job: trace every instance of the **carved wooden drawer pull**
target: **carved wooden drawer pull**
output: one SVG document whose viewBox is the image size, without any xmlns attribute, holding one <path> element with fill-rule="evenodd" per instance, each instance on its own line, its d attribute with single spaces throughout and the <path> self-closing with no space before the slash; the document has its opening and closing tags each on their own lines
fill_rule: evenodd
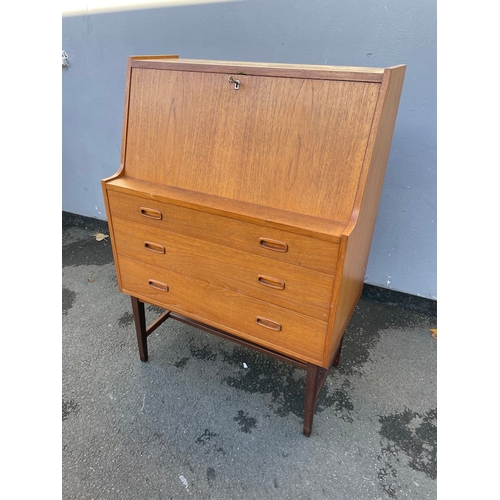
<svg viewBox="0 0 500 500">
<path fill-rule="evenodd" d="M 162 213 L 158 210 L 145 207 L 141 207 L 140 210 L 141 215 L 145 217 L 153 219 L 160 220 L 162 219 Z"/>
<path fill-rule="evenodd" d="M 165 252 L 165 248 L 164 246 L 157 243 L 146 241 L 144 243 L 145 248 L 150 251 L 162 254 L 166 253 Z"/>
<path fill-rule="evenodd" d="M 261 237 L 259 240 L 260 246 L 266 249 L 284 253 L 287 252 L 288 248 L 288 244 L 287 243 L 271 239 Z"/>
<path fill-rule="evenodd" d="M 282 329 L 282 325 L 276 322 L 269 319 L 258 316 L 256 318 L 257 325 L 258 324 L 263 327 L 270 329 L 274 331 L 281 331 Z"/>
<path fill-rule="evenodd" d="M 149 279 L 148 282 L 149 286 L 150 286 L 153 288 L 163 291 L 168 291 L 169 289 L 167 284 L 157 281 L 158 280 Z"/>
<path fill-rule="evenodd" d="M 285 287 L 285 282 L 281 280 L 274 278 L 262 275 L 258 275 L 258 281 L 263 285 L 280 290 L 283 290 Z"/>
</svg>

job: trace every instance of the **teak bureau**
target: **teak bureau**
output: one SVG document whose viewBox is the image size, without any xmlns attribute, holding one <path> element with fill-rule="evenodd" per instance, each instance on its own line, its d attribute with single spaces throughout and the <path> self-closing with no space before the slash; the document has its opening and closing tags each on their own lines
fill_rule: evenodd
<svg viewBox="0 0 500 500">
<path fill-rule="evenodd" d="M 330 367 L 338 364 L 344 331 L 360 298 L 405 72 L 405 65 L 382 69 L 368 68 L 234 62 L 183 59 L 176 56 L 141 56 L 128 59 L 121 165 L 115 175 L 101 181 L 120 291 L 131 296 L 141 360 L 147 361 L 147 336 L 167 318 L 177 319 L 306 369 L 304 435 L 310 436 L 316 400 Z M 145 321 L 144 302 L 165 308 L 165 313 L 149 326 Z"/>
</svg>

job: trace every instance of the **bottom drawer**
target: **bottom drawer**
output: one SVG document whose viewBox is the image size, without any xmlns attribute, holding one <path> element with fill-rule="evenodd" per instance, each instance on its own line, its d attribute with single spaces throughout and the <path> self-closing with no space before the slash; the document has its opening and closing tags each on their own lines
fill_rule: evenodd
<svg viewBox="0 0 500 500">
<path fill-rule="evenodd" d="M 313 362 L 317 364 L 322 363 L 327 323 L 323 321 L 235 292 L 200 281 L 166 270 L 157 268 L 120 255 L 118 260 L 122 291 L 145 301 L 182 314 L 253 342 L 304 361 Z"/>
</svg>

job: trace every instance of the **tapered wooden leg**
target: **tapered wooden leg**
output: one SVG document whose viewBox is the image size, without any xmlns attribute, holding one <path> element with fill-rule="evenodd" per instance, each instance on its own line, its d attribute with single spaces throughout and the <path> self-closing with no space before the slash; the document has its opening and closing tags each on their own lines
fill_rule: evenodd
<svg viewBox="0 0 500 500">
<path fill-rule="evenodd" d="M 319 368 L 318 366 L 310 363 L 307 364 L 305 405 L 305 412 L 303 430 L 303 436 L 309 437 L 311 433 L 315 407 L 317 391 Z"/>
<path fill-rule="evenodd" d="M 340 361 L 341 351 L 344 338 L 343 336 L 340 342 L 333 360 L 332 366 L 338 366 Z"/>
<path fill-rule="evenodd" d="M 147 333 L 145 317 L 145 310 L 144 303 L 134 297 L 131 297 L 133 313 L 134 317 L 136 332 L 138 343 L 140 358 L 142 362 L 148 361 L 147 338 Z"/>
</svg>

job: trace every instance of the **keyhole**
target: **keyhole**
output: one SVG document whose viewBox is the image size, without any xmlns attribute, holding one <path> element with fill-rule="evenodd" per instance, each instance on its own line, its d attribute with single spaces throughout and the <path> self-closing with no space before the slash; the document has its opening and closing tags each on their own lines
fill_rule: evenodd
<svg viewBox="0 0 500 500">
<path fill-rule="evenodd" d="M 233 78 L 231 75 L 228 80 L 230 84 L 234 84 L 234 89 L 237 90 L 239 89 L 240 85 L 240 81 L 238 80 L 233 79 Z"/>
</svg>

